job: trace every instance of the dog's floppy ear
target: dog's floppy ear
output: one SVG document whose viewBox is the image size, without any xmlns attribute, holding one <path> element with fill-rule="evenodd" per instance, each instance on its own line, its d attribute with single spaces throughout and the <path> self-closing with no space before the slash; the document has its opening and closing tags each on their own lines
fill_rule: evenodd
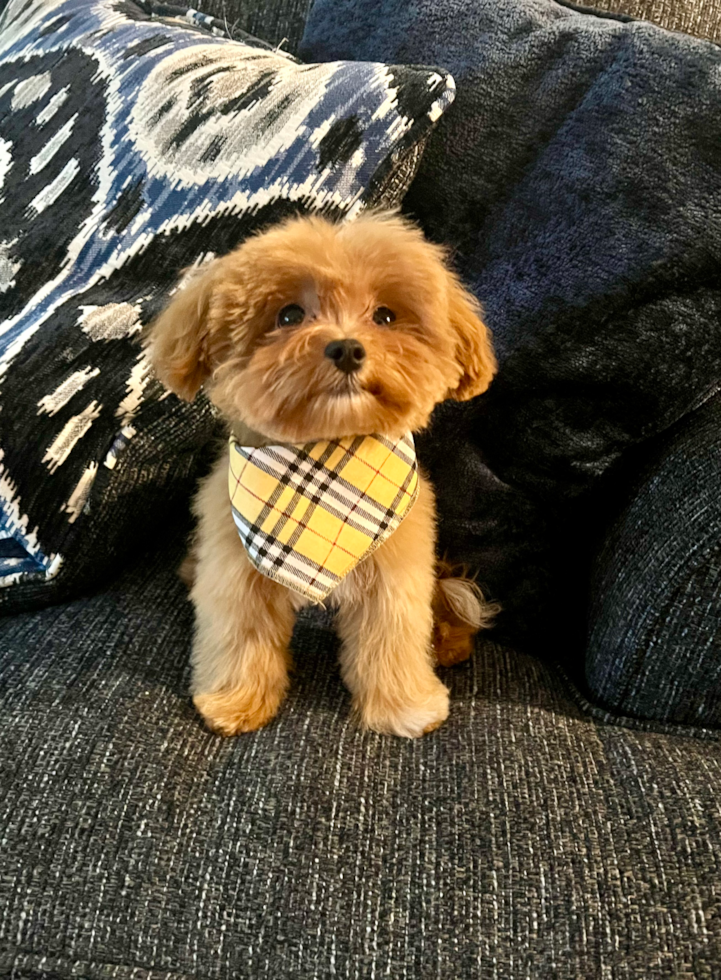
<svg viewBox="0 0 721 980">
<path fill-rule="evenodd" d="M 490 332 L 482 320 L 482 311 L 480 305 L 473 295 L 469 293 L 453 275 L 448 276 L 448 314 L 451 326 L 457 336 L 456 358 L 463 371 L 457 388 L 449 393 L 449 397 L 461 401 L 470 399 L 482 393 L 488 388 L 497 368 L 497 364 L 492 345 Z"/>
<path fill-rule="evenodd" d="M 179 288 L 164 311 L 149 325 L 144 341 L 157 377 L 166 387 L 185 400 L 192 401 L 203 383 L 213 370 L 211 346 L 212 342 L 211 304 L 219 260 L 215 260 L 191 277 L 187 283 Z"/>
</svg>

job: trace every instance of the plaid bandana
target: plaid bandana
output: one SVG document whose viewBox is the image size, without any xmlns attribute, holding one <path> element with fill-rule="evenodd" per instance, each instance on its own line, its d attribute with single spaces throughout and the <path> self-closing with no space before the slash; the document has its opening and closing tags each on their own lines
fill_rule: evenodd
<svg viewBox="0 0 721 980">
<path fill-rule="evenodd" d="M 260 572 L 312 600 L 320 603 L 358 563 L 370 555 L 400 524 L 415 502 L 418 490 L 417 464 L 412 434 L 408 434 L 396 441 L 377 435 L 295 445 L 277 445 L 260 448 L 243 447 L 230 438 L 229 490 L 234 521 L 251 562 Z"/>
</svg>

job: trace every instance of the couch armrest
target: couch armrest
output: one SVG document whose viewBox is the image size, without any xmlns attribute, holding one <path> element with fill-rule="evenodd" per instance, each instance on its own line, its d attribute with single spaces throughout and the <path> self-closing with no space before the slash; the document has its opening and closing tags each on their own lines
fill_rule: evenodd
<svg viewBox="0 0 721 980">
<path fill-rule="evenodd" d="M 618 713 L 649 719 L 710 726 L 721 725 L 721 396 L 716 396 L 680 423 L 654 451 L 619 511 L 594 561 L 585 672 L 590 696 Z"/>
</svg>

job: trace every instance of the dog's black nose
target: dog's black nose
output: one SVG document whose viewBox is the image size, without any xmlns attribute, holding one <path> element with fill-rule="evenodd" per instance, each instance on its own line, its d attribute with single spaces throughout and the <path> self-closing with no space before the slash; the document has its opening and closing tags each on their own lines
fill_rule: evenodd
<svg viewBox="0 0 721 980">
<path fill-rule="evenodd" d="M 337 368 L 347 374 L 354 373 L 361 368 L 366 356 L 364 347 L 355 339 L 333 341 L 327 345 L 324 352 L 326 357 L 332 360 Z"/>
</svg>

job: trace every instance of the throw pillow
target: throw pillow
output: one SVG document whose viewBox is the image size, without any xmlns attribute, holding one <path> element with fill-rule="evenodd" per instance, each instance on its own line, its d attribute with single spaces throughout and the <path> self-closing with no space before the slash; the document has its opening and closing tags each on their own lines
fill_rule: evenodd
<svg viewBox="0 0 721 980">
<path fill-rule="evenodd" d="M 300 209 L 349 218 L 368 205 L 397 203 L 415 169 L 425 137 L 453 97 L 453 82 L 445 72 L 385 65 L 344 63 L 305 65 L 258 42 L 228 40 L 221 22 L 192 10 L 136 0 L 10 0 L 0 19 L 0 586 L 0 606 L 9 609 L 67 594 L 95 581 L 127 552 L 160 534 L 179 493 L 184 501 L 215 423 L 207 407 L 182 405 L 153 380 L 138 340 L 141 329 L 164 304 L 181 270 L 232 248 L 255 229 Z"/>
</svg>

